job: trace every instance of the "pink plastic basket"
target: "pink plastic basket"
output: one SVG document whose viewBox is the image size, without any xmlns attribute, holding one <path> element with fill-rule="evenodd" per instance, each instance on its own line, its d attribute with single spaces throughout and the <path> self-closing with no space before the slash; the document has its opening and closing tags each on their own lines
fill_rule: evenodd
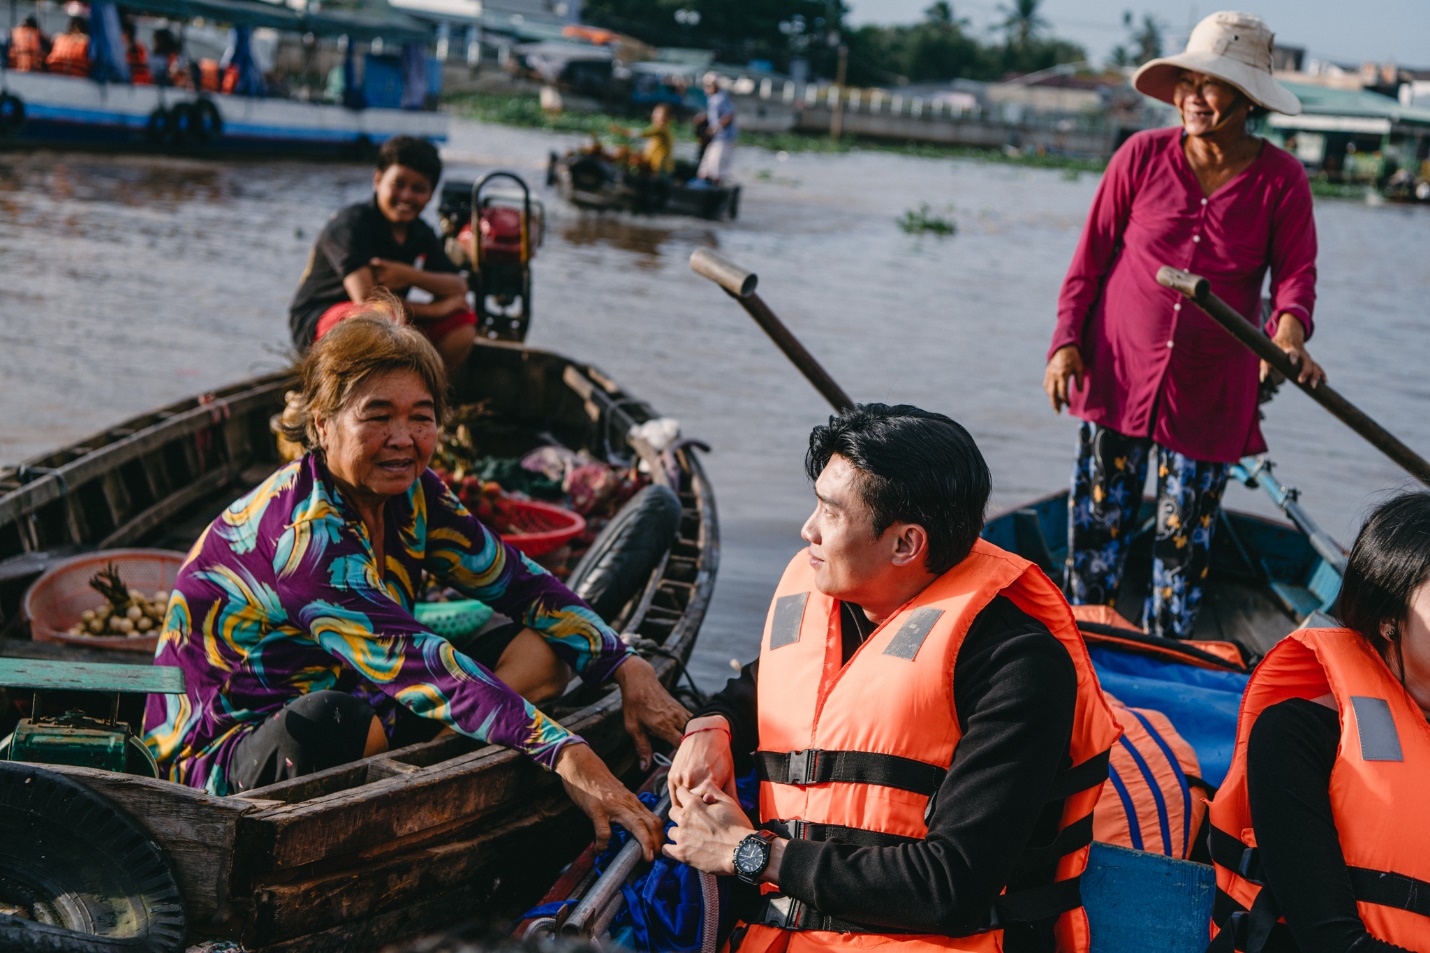
<svg viewBox="0 0 1430 953">
<path fill-rule="evenodd" d="M 83 611 L 98 608 L 104 601 L 102 596 L 88 585 L 88 580 L 112 562 L 127 586 L 148 594 L 158 590 L 172 590 L 179 569 L 186 557 L 183 553 L 153 549 L 114 549 L 81 555 L 57 564 L 39 578 L 25 594 L 21 610 L 30 623 L 32 638 L 39 641 L 61 642 L 89 647 L 153 653 L 158 643 L 158 632 L 133 637 L 70 634 L 69 629 L 80 621 Z"/>
</svg>

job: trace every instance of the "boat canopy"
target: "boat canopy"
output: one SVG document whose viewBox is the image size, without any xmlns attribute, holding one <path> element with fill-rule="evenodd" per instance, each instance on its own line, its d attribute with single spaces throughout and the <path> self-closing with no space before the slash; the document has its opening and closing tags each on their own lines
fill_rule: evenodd
<svg viewBox="0 0 1430 953">
<path fill-rule="evenodd" d="M 264 27 L 289 32 L 348 37 L 355 40 L 381 39 L 397 43 L 426 41 L 433 36 L 432 28 L 417 20 L 394 11 L 384 2 L 380 4 L 368 3 L 359 10 L 333 6 L 305 12 L 264 0 L 116 0 L 117 6 L 131 13 L 161 16 L 182 20 L 201 18 L 237 26 Z"/>
</svg>

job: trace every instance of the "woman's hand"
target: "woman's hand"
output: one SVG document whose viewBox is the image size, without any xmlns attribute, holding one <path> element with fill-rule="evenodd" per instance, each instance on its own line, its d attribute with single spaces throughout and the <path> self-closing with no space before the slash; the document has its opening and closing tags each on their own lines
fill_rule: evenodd
<svg viewBox="0 0 1430 953">
<path fill-rule="evenodd" d="M 673 802 L 677 787 L 693 791 L 707 782 L 737 801 L 729 722 L 720 715 L 710 715 L 691 720 L 686 726 L 684 738 L 675 754 L 668 776 L 668 784 Z"/>
<path fill-rule="evenodd" d="M 1298 383 L 1308 383 L 1313 389 L 1326 379 L 1325 370 L 1312 359 L 1305 349 L 1305 329 L 1300 320 L 1290 313 L 1282 313 L 1279 317 L 1278 329 L 1272 339 L 1274 343 L 1284 351 L 1292 364 L 1299 368 Z M 1270 365 L 1264 361 L 1260 361 L 1260 380 L 1265 380 L 1271 371 Z"/>
<path fill-rule="evenodd" d="M 652 749 L 647 730 L 675 746 L 679 744 L 684 727 L 690 719 L 690 713 L 666 691 L 659 681 L 652 666 L 644 659 L 637 656 L 628 659 L 617 668 L 614 676 L 621 688 L 625 729 L 632 738 L 643 770 L 648 769 L 651 761 Z"/>
<path fill-rule="evenodd" d="M 612 822 L 619 823 L 641 843 L 644 859 L 651 862 L 662 840 L 662 822 L 613 776 L 603 761 L 585 743 L 572 743 L 562 748 L 557 757 L 554 770 L 561 778 L 571 799 L 593 822 L 597 849 L 604 849 L 609 842 Z"/>
<path fill-rule="evenodd" d="M 1078 346 L 1070 344 L 1058 349 L 1051 357 L 1045 370 L 1044 387 L 1055 413 L 1060 413 L 1063 407 L 1069 405 L 1071 388 L 1069 378 L 1075 378 L 1079 389 L 1084 385 L 1085 369 Z"/>
<path fill-rule="evenodd" d="M 670 816 L 675 825 L 663 852 L 668 857 L 709 873 L 732 876 L 734 853 L 740 842 L 754 830 L 746 815 L 735 801 L 712 784 L 707 783 L 694 790 L 683 788 L 673 788 Z"/>
</svg>

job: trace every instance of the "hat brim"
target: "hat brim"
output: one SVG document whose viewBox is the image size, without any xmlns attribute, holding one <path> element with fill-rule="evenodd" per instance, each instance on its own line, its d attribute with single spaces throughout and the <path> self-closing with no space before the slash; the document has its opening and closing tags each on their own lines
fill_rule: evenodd
<svg viewBox="0 0 1430 953">
<path fill-rule="evenodd" d="M 1141 93 L 1170 104 L 1174 104 L 1173 92 L 1183 69 L 1203 73 L 1230 83 L 1258 105 L 1271 111 L 1295 116 L 1301 112 L 1301 104 L 1298 98 L 1270 75 L 1224 56 L 1209 52 L 1184 52 L 1174 56 L 1151 60 L 1140 67 L 1133 77 L 1133 86 Z"/>
</svg>

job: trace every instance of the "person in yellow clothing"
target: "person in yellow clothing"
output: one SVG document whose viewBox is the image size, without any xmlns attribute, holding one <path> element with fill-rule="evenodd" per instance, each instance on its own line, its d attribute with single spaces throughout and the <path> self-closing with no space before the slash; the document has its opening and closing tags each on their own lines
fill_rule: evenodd
<svg viewBox="0 0 1430 953">
<path fill-rule="evenodd" d="M 674 131 L 671 125 L 671 110 L 667 104 L 659 104 L 652 110 L 650 126 L 638 131 L 615 126 L 612 130 L 632 138 L 641 138 L 647 140 L 637 161 L 644 170 L 657 175 L 670 175 L 674 169 Z"/>
</svg>

